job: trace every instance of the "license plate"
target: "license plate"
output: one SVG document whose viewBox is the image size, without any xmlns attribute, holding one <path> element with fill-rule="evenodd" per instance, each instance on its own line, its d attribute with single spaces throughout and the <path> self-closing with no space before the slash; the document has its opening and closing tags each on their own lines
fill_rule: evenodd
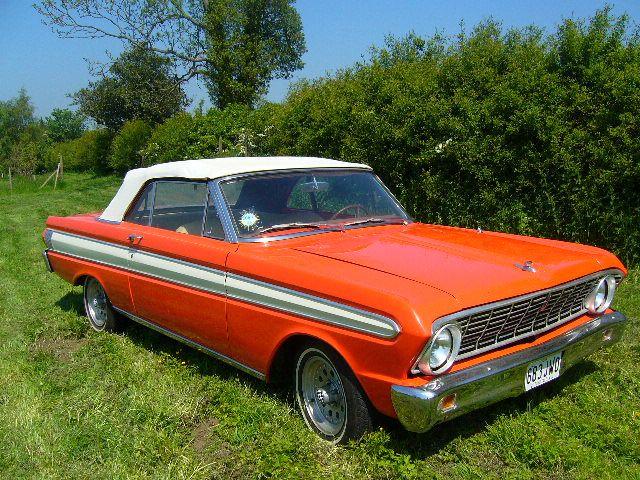
<svg viewBox="0 0 640 480">
<path fill-rule="evenodd" d="M 528 391 L 559 377 L 561 368 L 563 351 L 539 359 L 528 366 L 525 376 L 525 391 Z"/>
</svg>

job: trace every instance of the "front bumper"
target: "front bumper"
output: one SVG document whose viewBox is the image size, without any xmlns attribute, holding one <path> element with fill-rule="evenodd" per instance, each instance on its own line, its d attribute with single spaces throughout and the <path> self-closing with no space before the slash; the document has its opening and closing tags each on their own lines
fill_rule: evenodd
<svg viewBox="0 0 640 480">
<path fill-rule="evenodd" d="M 622 313 L 614 312 L 597 318 L 545 343 L 459 371 L 441 376 L 420 387 L 392 386 L 391 397 L 397 416 L 407 430 L 415 432 L 425 432 L 435 425 L 463 414 L 507 398 L 517 396 L 524 392 L 524 378 L 529 364 L 542 357 L 563 351 L 561 375 L 569 368 L 602 346 L 608 346 L 618 341 L 623 333 L 626 318 Z"/>
</svg>

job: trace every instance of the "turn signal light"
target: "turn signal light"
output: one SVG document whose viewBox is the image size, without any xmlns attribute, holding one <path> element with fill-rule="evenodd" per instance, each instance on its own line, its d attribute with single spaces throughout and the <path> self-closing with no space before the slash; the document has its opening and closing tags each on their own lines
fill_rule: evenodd
<svg viewBox="0 0 640 480">
<path fill-rule="evenodd" d="M 457 408 L 457 396 L 454 392 L 454 394 L 447 395 L 440 400 L 438 407 L 441 412 L 446 413 L 453 410 Z"/>
</svg>

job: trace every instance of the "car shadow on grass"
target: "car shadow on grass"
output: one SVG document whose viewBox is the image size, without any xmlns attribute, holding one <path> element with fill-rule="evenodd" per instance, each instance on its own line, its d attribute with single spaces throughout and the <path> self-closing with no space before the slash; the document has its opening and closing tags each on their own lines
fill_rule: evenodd
<svg viewBox="0 0 640 480">
<path fill-rule="evenodd" d="M 421 460 L 436 454 L 454 440 L 467 438 L 482 432 L 502 417 L 509 417 L 522 415 L 558 395 L 562 394 L 563 389 L 578 382 L 585 376 L 593 373 L 598 370 L 597 364 L 589 360 L 584 360 L 568 370 L 557 380 L 546 385 L 516 397 L 507 399 L 461 416 L 447 422 L 437 425 L 427 432 L 421 434 L 409 432 L 397 421 L 393 419 L 382 419 L 381 424 L 389 433 L 391 440 L 388 446 L 398 453 L 408 454 L 415 460 Z"/>
<path fill-rule="evenodd" d="M 129 319 L 125 319 L 125 326 L 122 333 L 126 335 L 133 343 L 154 353 L 171 356 L 176 360 L 195 369 L 198 374 L 204 376 L 214 376 L 223 380 L 236 380 L 248 386 L 259 395 L 267 395 L 272 396 L 290 408 L 295 409 L 295 401 L 293 393 L 287 386 L 279 383 L 269 384 L 258 378 L 194 348 L 145 326 L 139 324 Z"/>
<path fill-rule="evenodd" d="M 84 316 L 85 314 L 83 296 L 82 291 L 72 290 L 56 301 L 55 304 L 60 308 L 65 311 L 71 312 L 75 313 L 80 316 Z"/>
<path fill-rule="evenodd" d="M 197 372 L 202 375 L 211 375 L 224 379 L 236 378 L 250 385 L 257 393 L 275 394 L 277 398 L 293 407 L 293 396 L 288 394 L 287 389 L 280 385 L 267 384 L 259 379 L 198 350 L 145 326 L 139 324 L 121 315 L 122 323 L 122 328 L 120 333 L 126 335 L 133 343 L 154 353 L 172 357 L 176 360 L 196 368 Z M 57 306 L 66 311 L 75 313 L 81 317 L 85 317 L 83 294 L 79 291 L 71 291 L 55 302 Z"/>
<path fill-rule="evenodd" d="M 388 432 L 390 439 L 388 446 L 398 453 L 409 454 L 413 460 L 421 460 L 436 454 L 456 439 L 465 439 L 482 432 L 501 418 L 521 415 L 533 409 L 539 404 L 561 394 L 563 389 L 578 382 L 585 376 L 593 373 L 598 370 L 598 366 L 590 360 L 585 360 L 566 371 L 559 379 L 520 396 L 504 400 L 441 424 L 437 425 L 428 432 L 420 434 L 409 432 L 395 419 L 382 416 L 378 417 L 378 424 Z M 122 332 L 135 344 L 157 354 L 166 355 L 195 368 L 198 373 L 204 376 L 215 376 L 224 380 L 236 379 L 249 386 L 258 394 L 275 396 L 280 402 L 297 411 L 293 393 L 286 384 L 268 384 L 219 360 L 156 331 L 128 319 L 124 319 Z M 84 316 L 83 298 L 81 292 L 71 291 L 55 303 L 61 308 Z"/>
</svg>

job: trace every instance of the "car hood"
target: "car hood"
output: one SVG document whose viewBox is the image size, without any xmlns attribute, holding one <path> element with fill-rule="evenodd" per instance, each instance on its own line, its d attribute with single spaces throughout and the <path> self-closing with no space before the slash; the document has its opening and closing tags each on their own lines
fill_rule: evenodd
<svg viewBox="0 0 640 480">
<path fill-rule="evenodd" d="M 413 223 L 405 226 L 382 226 L 356 229 L 334 234 L 306 237 L 307 241 L 294 247 L 296 250 L 379 271 L 424 284 L 450 294 L 466 306 L 477 305 L 551 287 L 614 265 L 608 257 L 613 255 L 596 248 L 570 243 L 491 232 L 482 232 L 466 229 Z M 536 272 L 525 271 L 518 267 L 527 261 L 532 261 Z"/>
</svg>

